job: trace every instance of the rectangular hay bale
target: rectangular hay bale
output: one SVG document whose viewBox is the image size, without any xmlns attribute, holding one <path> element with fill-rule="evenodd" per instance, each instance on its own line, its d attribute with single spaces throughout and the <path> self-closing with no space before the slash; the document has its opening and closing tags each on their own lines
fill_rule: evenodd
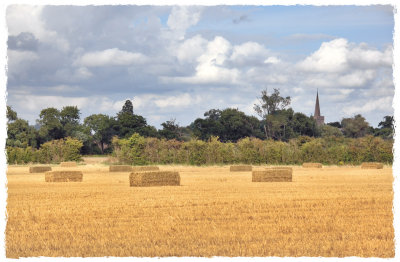
<svg viewBox="0 0 400 262">
<path fill-rule="evenodd" d="M 62 167 L 76 167 L 77 165 L 77 163 L 73 161 L 70 161 L 66 162 L 61 162 L 60 165 Z"/>
<path fill-rule="evenodd" d="M 302 166 L 304 168 L 322 168 L 322 164 L 320 163 L 303 163 Z"/>
<path fill-rule="evenodd" d="M 109 172 L 132 172 L 132 166 L 126 165 L 113 165 L 109 166 Z"/>
<path fill-rule="evenodd" d="M 133 166 L 132 169 L 133 172 L 151 171 L 158 171 L 160 170 L 158 166 Z"/>
<path fill-rule="evenodd" d="M 363 164 L 362 162 L 361 168 L 364 169 L 383 169 L 383 164 L 378 162 L 364 162 Z"/>
<path fill-rule="evenodd" d="M 180 184 L 180 177 L 179 172 L 171 171 L 149 171 L 147 172 L 131 172 L 129 178 L 130 186 L 138 187 L 159 186 L 179 186 Z"/>
<path fill-rule="evenodd" d="M 29 167 L 29 173 L 43 173 L 49 171 L 50 171 L 53 169 L 49 166 L 33 166 Z"/>
<path fill-rule="evenodd" d="M 268 168 L 264 170 L 260 171 L 253 171 L 252 174 L 252 182 L 291 182 L 292 180 L 292 168 L 278 167 L 274 167 L 276 168 Z"/>
<path fill-rule="evenodd" d="M 239 172 L 248 171 L 252 171 L 252 166 L 250 165 L 236 165 L 234 166 L 230 166 L 230 172 Z"/>
<path fill-rule="evenodd" d="M 82 182 L 83 176 L 83 175 L 82 171 L 49 171 L 45 173 L 45 181 L 48 182 Z"/>
</svg>

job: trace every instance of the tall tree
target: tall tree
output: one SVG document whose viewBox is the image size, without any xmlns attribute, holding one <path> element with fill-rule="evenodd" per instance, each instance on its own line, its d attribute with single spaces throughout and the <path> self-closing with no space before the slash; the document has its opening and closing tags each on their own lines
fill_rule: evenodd
<svg viewBox="0 0 400 262">
<path fill-rule="evenodd" d="M 133 115 L 133 105 L 131 100 L 126 100 L 123 106 L 121 111 L 119 112 L 126 113 Z"/>
<path fill-rule="evenodd" d="M 41 110 L 39 117 L 37 121 L 40 126 L 39 133 L 42 142 L 45 142 L 50 140 L 59 139 L 64 137 L 63 126 L 60 119 L 60 113 L 58 109 L 54 108 L 50 107 L 52 108 L 48 108 Z"/>
<path fill-rule="evenodd" d="M 117 124 L 116 129 L 119 137 L 127 138 L 131 136 L 132 134 L 137 133 L 143 136 L 157 136 L 157 130 L 153 127 L 147 125 L 147 121 L 143 116 L 137 115 L 133 113 L 133 106 L 131 100 L 126 100 L 121 110 L 117 115 Z"/>
<path fill-rule="evenodd" d="M 80 118 L 80 112 L 77 106 L 65 106 L 60 112 L 60 121 L 63 127 L 63 134 L 64 136 L 68 136 L 75 137 L 75 132 L 81 131 L 79 122 Z"/>
<path fill-rule="evenodd" d="M 284 97 L 280 96 L 280 92 L 279 89 L 274 89 L 274 92 L 269 96 L 267 90 L 263 90 L 260 98 L 259 99 L 259 104 L 255 104 L 254 107 L 255 112 L 264 120 L 264 129 L 265 137 L 270 138 L 279 139 L 286 136 L 287 117 L 283 111 L 287 107 L 290 105 L 291 100 L 290 96 Z M 283 130 L 277 130 L 281 128 Z"/>
<path fill-rule="evenodd" d="M 89 116 L 84 119 L 84 125 L 89 128 L 95 143 L 96 143 L 103 154 L 106 146 L 110 145 L 112 138 L 115 133 L 114 127 L 115 123 L 114 118 L 108 116 L 103 114 L 94 114 Z"/>
</svg>

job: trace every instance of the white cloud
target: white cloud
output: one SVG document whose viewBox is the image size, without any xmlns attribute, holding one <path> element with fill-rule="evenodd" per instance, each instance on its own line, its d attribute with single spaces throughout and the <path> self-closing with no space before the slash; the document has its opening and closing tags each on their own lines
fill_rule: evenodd
<svg viewBox="0 0 400 262">
<path fill-rule="evenodd" d="M 303 85 L 308 86 L 316 87 L 335 88 L 339 87 L 344 88 L 365 88 L 372 82 L 376 80 L 377 74 L 376 70 L 369 69 L 361 70 L 356 69 L 352 70 L 348 69 L 346 72 L 338 73 L 322 73 L 314 74 L 310 73 L 304 75 Z"/>
<path fill-rule="evenodd" d="M 391 67 L 393 62 L 393 51 L 391 47 L 386 48 L 383 52 L 373 49 L 369 47 L 365 44 L 361 44 L 353 48 L 348 53 L 348 59 L 350 64 L 356 67 L 367 68 L 374 68 L 380 66 L 387 66 Z"/>
<path fill-rule="evenodd" d="M 393 100 L 393 96 L 386 96 L 388 97 L 384 97 L 377 99 L 371 99 L 361 104 L 354 105 L 354 103 L 348 106 L 345 106 L 342 110 L 342 111 L 345 115 L 350 116 L 356 114 L 361 114 L 368 113 L 374 111 L 384 111 L 389 112 L 393 110 L 392 105 Z"/>
<path fill-rule="evenodd" d="M 222 37 L 218 36 L 208 43 L 205 51 L 202 55 L 197 58 L 196 72 L 194 76 L 184 77 L 161 78 L 162 81 L 167 82 L 187 83 L 194 84 L 217 83 L 237 83 L 239 79 L 240 71 L 234 68 L 232 69 L 225 67 L 230 54 L 232 50 L 231 43 Z"/>
<path fill-rule="evenodd" d="M 190 63 L 195 62 L 198 58 L 205 50 L 207 46 L 208 41 L 200 36 L 201 35 L 197 35 L 187 40 L 186 40 L 178 46 L 180 47 L 176 49 L 176 55 L 179 61 L 182 62 L 186 62 Z"/>
<path fill-rule="evenodd" d="M 272 56 L 270 57 L 269 57 L 265 60 L 264 61 L 265 64 L 276 64 L 281 62 L 281 60 L 279 58 Z"/>
<path fill-rule="evenodd" d="M 269 51 L 266 49 L 261 45 L 255 42 L 247 42 L 240 45 L 237 45 L 233 47 L 232 56 L 231 54 L 230 59 L 234 64 L 243 65 L 244 65 L 249 62 L 260 62 L 264 60 L 268 55 Z"/>
<path fill-rule="evenodd" d="M 339 72 L 343 71 L 347 69 L 347 64 L 348 42 L 346 39 L 340 38 L 331 41 L 322 43 L 319 49 L 304 60 L 299 63 L 298 66 L 301 69 L 305 71 L 324 72 Z"/>
<path fill-rule="evenodd" d="M 183 40 L 185 35 L 186 30 L 190 27 L 197 24 L 200 18 L 201 14 L 201 8 L 194 6 L 174 6 L 172 9 L 170 14 L 168 18 L 167 24 L 172 33 L 175 38 L 179 40 Z"/>
<path fill-rule="evenodd" d="M 14 5 L 10 5 L 7 9 L 6 16 L 7 24 L 9 35 L 17 35 L 23 32 L 29 32 L 33 34 L 37 38 L 41 41 L 56 46 L 59 50 L 64 51 L 69 51 L 69 43 L 63 38 L 58 35 L 57 32 L 46 29 L 45 23 L 42 21 L 41 17 L 43 9 L 43 6 Z"/>
<path fill-rule="evenodd" d="M 332 83 L 338 84 L 344 87 L 361 87 L 366 85 L 368 81 L 374 80 L 376 76 L 376 72 L 373 70 L 359 70 L 346 74 L 345 74 L 337 78 L 337 83 L 336 81 L 332 81 Z"/>
<path fill-rule="evenodd" d="M 340 38 L 327 42 L 323 42 L 318 50 L 297 64 L 298 68 L 305 71 L 329 73 L 341 73 L 348 70 L 357 69 L 374 69 L 380 66 L 385 66 L 387 67 L 392 65 L 392 50 L 391 46 L 388 47 L 383 51 L 376 50 L 363 43 L 358 44 L 350 43 L 344 38 Z"/>
<path fill-rule="evenodd" d="M 86 67 L 92 67 L 113 66 L 124 66 L 134 64 L 139 64 L 143 63 L 147 61 L 147 57 L 140 53 L 135 53 L 124 51 L 122 51 L 117 48 L 111 48 L 113 49 L 108 49 L 101 51 L 90 52 L 86 53 L 75 62 L 75 64 L 80 65 Z"/>
<path fill-rule="evenodd" d="M 12 101 L 13 101 L 16 108 L 22 108 L 30 110 L 28 111 L 33 111 L 40 112 L 40 110 L 50 107 L 54 107 L 60 109 L 65 106 L 73 105 L 79 107 L 77 108 L 81 108 L 86 107 L 90 99 L 86 97 L 75 97 L 53 96 L 27 95 L 13 95 Z"/>
</svg>

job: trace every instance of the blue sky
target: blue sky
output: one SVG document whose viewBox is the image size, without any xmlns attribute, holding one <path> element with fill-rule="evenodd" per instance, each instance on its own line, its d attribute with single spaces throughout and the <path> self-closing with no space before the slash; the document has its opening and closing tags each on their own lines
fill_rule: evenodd
<svg viewBox="0 0 400 262">
<path fill-rule="evenodd" d="M 100 113 L 115 116 L 126 99 L 133 99 L 134 111 L 146 118 L 149 123 L 159 129 L 161 123 L 174 118 L 181 125 L 187 125 L 210 109 L 234 107 L 250 115 L 256 115 L 252 107 L 263 89 L 279 88 L 282 95 L 292 97 L 291 108 L 310 116 L 314 109 L 316 89 L 320 92 L 321 113 L 329 123 L 360 113 L 375 127 L 386 115 L 393 115 L 392 101 L 394 94 L 392 71 L 393 25 L 393 10 L 391 6 L 226 6 L 9 6 L 6 15 L 8 30 L 8 63 L 7 104 L 12 106 L 19 116 L 34 124 L 42 108 L 75 105 L 80 107 L 82 120 L 91 114 Z"/>
</svg>

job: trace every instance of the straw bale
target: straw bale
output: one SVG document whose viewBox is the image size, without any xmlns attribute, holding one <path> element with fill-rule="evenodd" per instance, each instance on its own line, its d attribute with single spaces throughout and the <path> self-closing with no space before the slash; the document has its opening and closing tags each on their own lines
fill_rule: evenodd
<svg viewBox="0 0 400 262">
<path fill-rule="evenodd" d="M 83 176 L 83 175 L 82 171 L 49 171 L 45 173 L 45 181 L 48 182 L 82 182 Z"/>
<path fill-rule="evenodd" d="M 135 172 L 151 171 L 158 171 L 160 170 L 158 166 L 134 166 L 133 168 L 132 166 L 132 171 Z"/>
<path fill-rule="evenodd" d="M 73 161 L 68 161 L 70 162 L 61 162 L 60 165 L 62 167 L 76 167 L 77 165 L 77 163 Z"/>
<path fill-rule="evenodd" d="M 230 166 L 230 172 L 237 172 L 248 171 L 252 171 L 252 166 L 250 165 L 237 165 L 233 166 Z"/>
<path fill-rule="evenodd" d="M 274 167 L 272 168 L 268 168 L 262 171 L 252 171 L 252 182 L 291 182 L 292 180 L 292 168 L 284 167 Z"/>
<path fill-rule="evenodd" d="M 305 168 L 322 168 L 322 164 L 320 163 L 303 163 L 302 167 Z"/>
<path fill-rule="evenodd" d="M 179 186 L 180 184 L 180 176 L 178 172 L 170 171 L 150 171 L 146 172 L 132 172 L 129 177 L 130 185 L 131 186 L 141 187 L 154 186 Z"/>
<path fill-rule="evenodd" d="M 109 166 L 109 172 L 132 172 L 132 166 L 126 165 L 113 165 Z"/>
<path fill-rule="evenodd" d="M 361 168 L 364 169 L 383 169 L 383 164 L 378 162 L 364 162 L 363 164 L 362 162 Z"/>
<path fill-rule="evenodd" d="M 43 173 L 49 171 L 50 171 L 53 169 L 49 166 L 32 166 L 30 167 L 29 168 L 29 172 L 32 173 Z"/>
</svg>

